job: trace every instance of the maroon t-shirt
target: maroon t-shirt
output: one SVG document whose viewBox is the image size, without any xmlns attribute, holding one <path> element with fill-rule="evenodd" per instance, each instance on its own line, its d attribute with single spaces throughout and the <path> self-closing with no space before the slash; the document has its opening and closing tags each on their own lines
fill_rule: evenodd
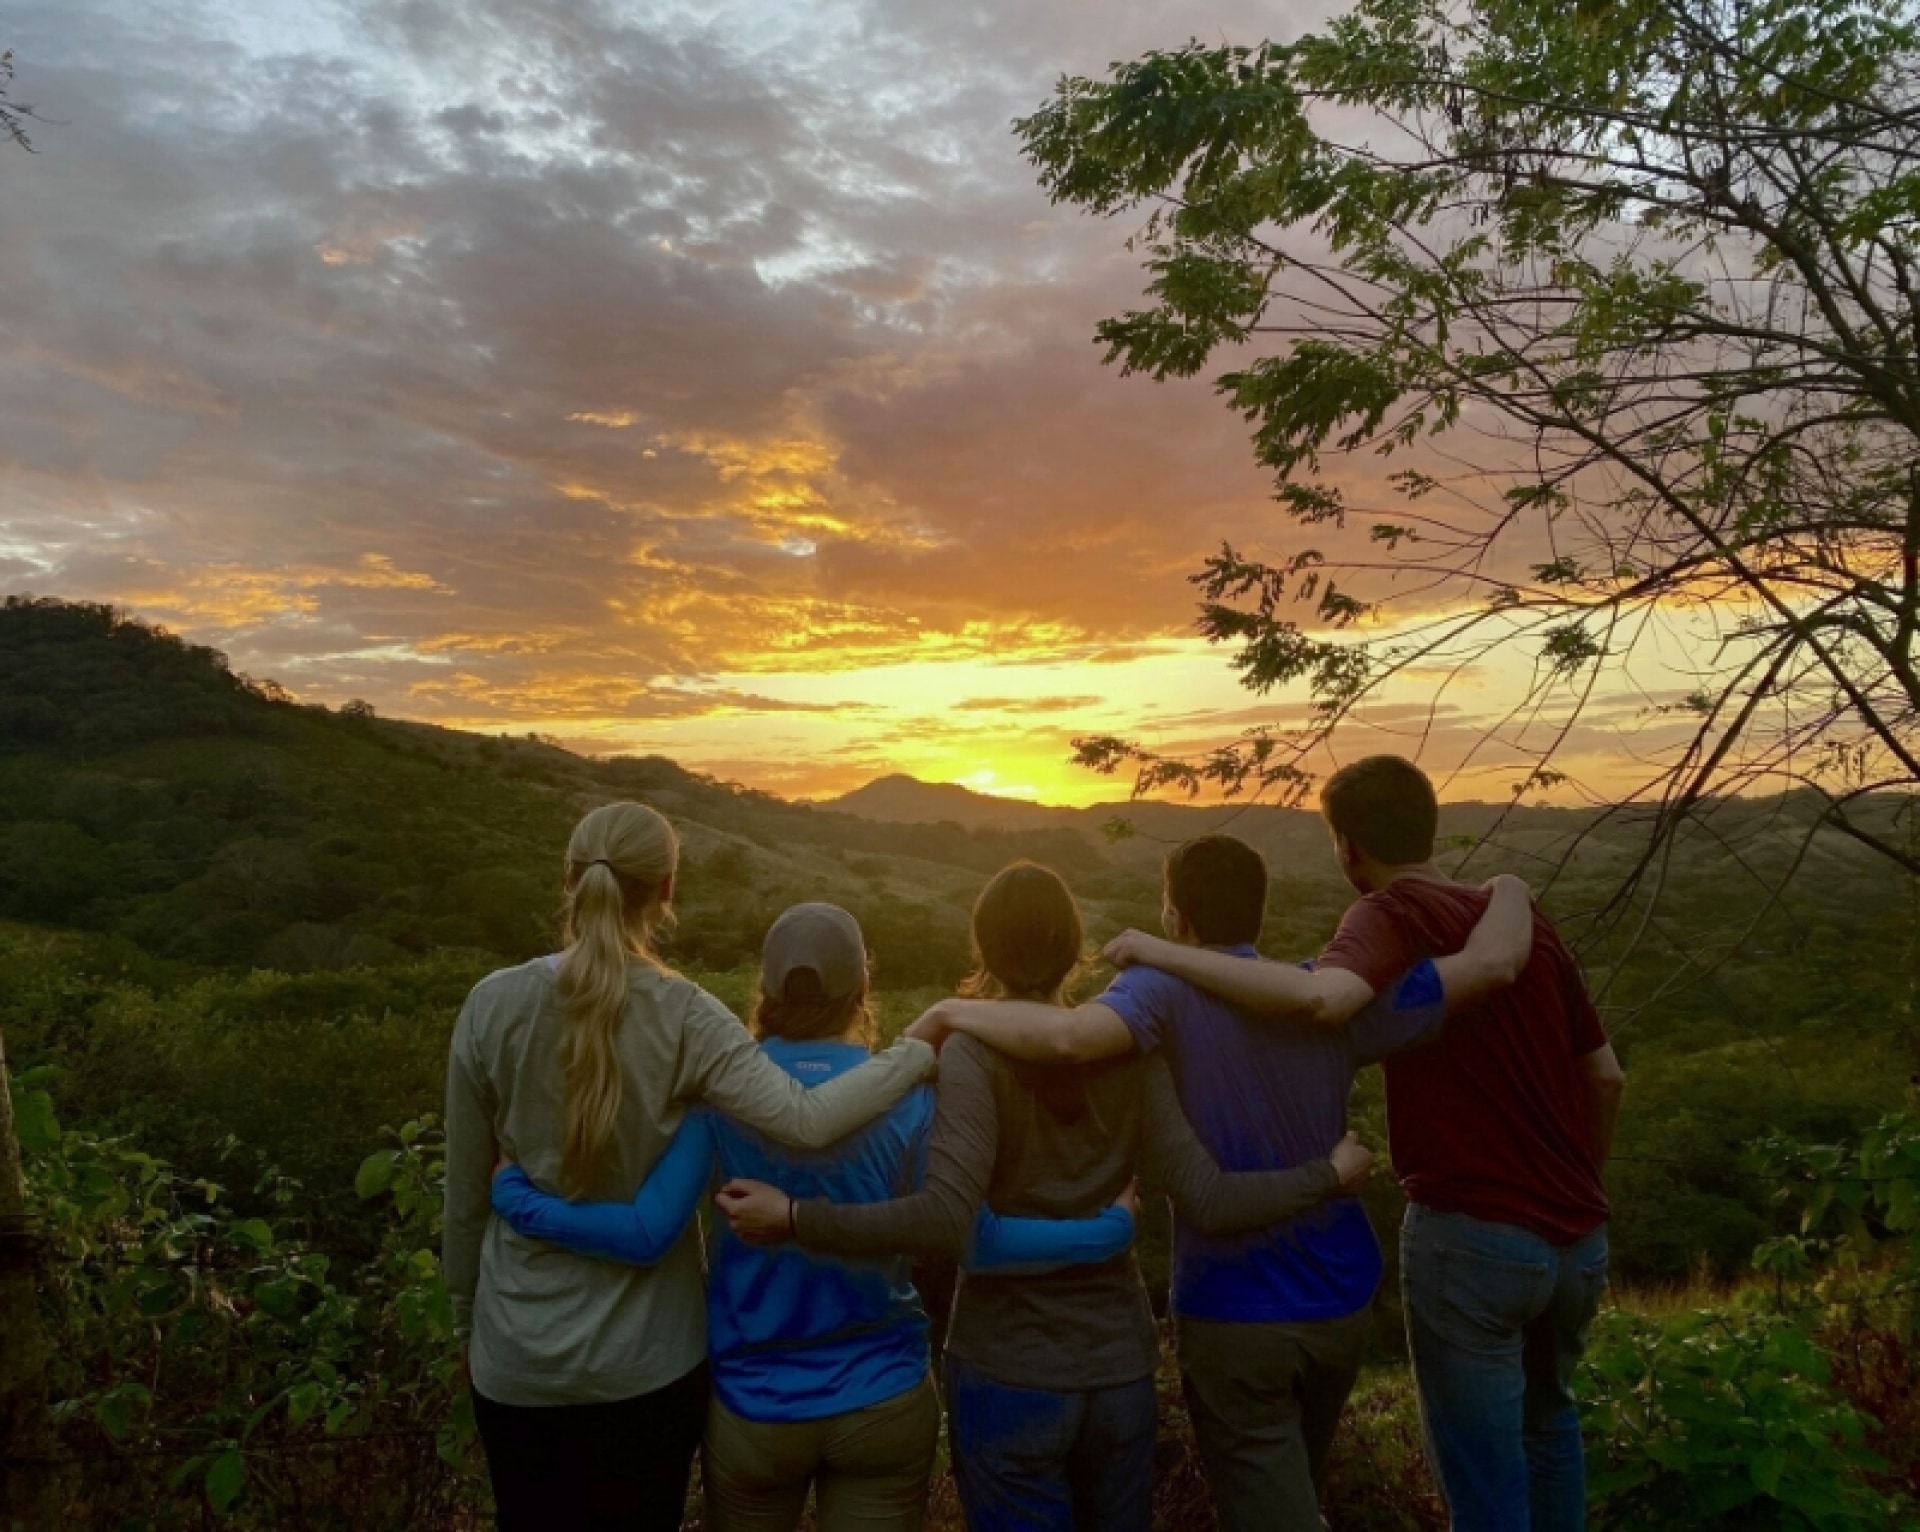
<svg viewBox="0 0 1920 1532">
<path fill-rule="evenodd" d="M 1474 1008 L 1428 1046 L 1386 1059 L 1384 1066 L 1391 1157 L 1408 1199 L 1447 1212 L 1523 1227 L 1558 1245 L 1578 1240 L 1607 1219 L 1608 1205 L 1593 1142 L 1591 1092 L 1579 1060 L 1609 1042 L 1573 958 L 1545 917 L 1537 914 L 1531 956 L 1517 983 Z M 1458 952 L 1490 898 L 1477 888 L 1409 878 L 1354 903 L 1319 962 L 1354 973 L 1382 992 L 1419 960 Z"/>
</svg>

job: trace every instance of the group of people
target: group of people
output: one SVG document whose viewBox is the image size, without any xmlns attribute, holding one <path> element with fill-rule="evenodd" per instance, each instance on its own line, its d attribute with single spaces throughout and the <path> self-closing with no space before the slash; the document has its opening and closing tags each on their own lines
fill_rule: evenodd
<svg viewBox="0 0 1920 1532">
<path fill-rule="evenodd" d="M 697 1451 L 708 1532 L 792 1532 L 812 1495 L 821 1532 L 910 1532 L 923 1524 L 945 1416 L 952 1473 L 973 1532 L 1147 1532 L 1157 1420 L 1155 1321 L 1132 1251 L 1143 1181 L 1174 1204 L 1173 1313 L 1181 1383 L 1220 1525 L 1230 1532 L 1317 1529 L 1327 1453 L 1364 1356 L 1383 1254 L 1358 1198 L 1373 1159 L 1345 1124 L 1355 1071 L 1383 1065 L 1393 1166 L 1409 1201 L 1400 1247 L 1407 1330 L 1428 1454 L 1455 1528 L 1557 1531 L 1584 1525 L 1583 1455 L 1570 1378 L 1606 1283 L 1606 1159 L 1624 1078 L 1573 960 L 1516 878 L 1467 887 L 1434 865 L 1437 799 L 1412 762 L 1376 755 L 1332 775 L 1320 801 L 1343 872 L 1361 895 L 1316 963 L 1266 962 L 1258 952 L 1269 878 L 1256 850 L 1223 834 L 1181 844 L 1165 861 L 1162 938 L 1128 930 L 1104 949 L 1119 974 L 1096 1001 L 1071 1003 L 1086 951 L 1080 910 L 1057 873 L 1022 861 L 989 880 L 971 914 L 977 974 L 876 1055 L 866 949 L 854 917 L 829 903 L 794 905 L 767 932 L 752 1028 L 653 954 L 674 896 L 678 842 L 667 820 L 642 804 L 607 803 L 581 820 L 566 851 L 564 949 L 476 985 L 456 1025 L 448 1067 L 445 1262 L 502 1529 L 677 1529 Z M 910 1258 L 936 1253 L 960 1262 L 938 1391 Z M 717 1208 L 704 1264 L 697 1209 Z"/>
</svg>

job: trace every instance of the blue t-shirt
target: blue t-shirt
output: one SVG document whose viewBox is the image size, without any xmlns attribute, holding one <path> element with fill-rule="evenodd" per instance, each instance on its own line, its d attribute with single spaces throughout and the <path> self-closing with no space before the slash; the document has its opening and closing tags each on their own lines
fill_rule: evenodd
<svg viewBox="0 0 1920 1532">
<path fill-rule="evenodd" d="M 755 1421 L 790 1422 L 821 1418 L 878 1404 L 916 1385 L 928 1368 L 927 1317 L 911 1281 L 909 1259 L 862 1260 L 804 1251 L 796 1245 L 754 1246 L 739 1240 L 718 1220 L 708 1265 L 708 1345 L 716 1394 L 733 1413 Z M 572 1203 L 541 1190 L 516 1166 L 495 1176 L 493 1208 L 519 1233 L 607 1259 L 651 1265 L 673 1247 L 716 1179 L 747 1178 L 774 1184 L 795 1197 L 858 1203 L 892 1200 L 923 1185 L 935 1096 L 925 1085 L 910 1092 L 883 1117 L 821 1151 L 803 1151 L 771 1143 L 761 1134 L 714 1112 L 691 1112 L 631 1203 Z M 1015 1273 L 1106 1262 L 1131 1244 L 1134 1220 L 1118 1207 L 1081 1221 L 1002 1218 L 982 1206 L 965 1260 L 970 1269 Z M 869 1061 L 865 1048 L 836 1041 L 801 1043 L 769 1038 L 762 1046 L 766 1056 L 809 1088 Z"/>
<path fill-rule="evenodd" d="M 1356 1068 L 1435 1036 L 1445 1015 L 1439 974 L 1425 961 L 1342 1028 L 1290 1025 L 1244 1014 L 1223 1000 L 1161 970 L 1141 966 L 1123 970 L 1099 1001 L 1121 1017 L 1141 1052 L 1165 1048 L 1184 1111 L 1200 1140 L 1226 1172 L 1288 1169 L 1326 1156 L 1346 1131 L 1347 1103 Z M 1317 1321 L 1350 1315 L 1370 1303 L 1383 1271 L 1382 1253 L 1360 1201 L 1344 1196 L 1274 1228 L 1236 1237 L 1207 1237 L 1176 1218 L 1172 1304 L 1177 1313 L 1198 1319 L 1243 1322 Z M 1215 949 L 1258 962 L 1253 946 Z"/>
</svg>

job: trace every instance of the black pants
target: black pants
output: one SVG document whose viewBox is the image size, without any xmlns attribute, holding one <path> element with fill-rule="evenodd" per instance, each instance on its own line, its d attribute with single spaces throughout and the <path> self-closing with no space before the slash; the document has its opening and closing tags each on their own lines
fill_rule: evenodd
<svg viewBox="0 0 1920 1532">
<path fill-rule="evenodd" d="M 705 1425 L 709 1387 L 708 1367 L 705 1362 L 682 1378 L 654 1392 L 611 1403 L 532 1407 L 502 1404 L 474 1393 L 476 1421 L 487 1455 L 500 1532 L 677 1532 L 682 1522 L 691 1464 Z"/>
</svg>

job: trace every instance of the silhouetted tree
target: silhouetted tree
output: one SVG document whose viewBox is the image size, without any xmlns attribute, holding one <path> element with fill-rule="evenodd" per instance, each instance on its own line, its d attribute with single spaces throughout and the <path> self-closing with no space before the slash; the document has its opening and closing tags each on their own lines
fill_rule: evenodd
<svg viewBox="0 0 1920 1532">
<path fill-rule="evenodd" d="M 1312 754 L 1357 705 L 1410 666 L 1462 669 L 1506 645 L 1532 648 L 1535 680 L 1514 718 L 1551 724 L 1516 734 L 1526 789 L 1565 780 L 1564 741 L 1655 634 L 1683 639 L 1692 676 L 1650 704 L 1685 725 L 1630 798 L 1655 812 L 1654 865 L 1667 835 L 1699 805 L 1757 785 L 1812 787 L 1829 823 L 1918 874 L 1920 845 L 1865 795 L 1920 786 L 1920 33 L 1911 7 L 1885 0 L 1367 0 L 1320 35 L 1251 47 L 1191 45 L 1117 66 L 1106 80 L 1070 78 L 1018 130 L 1051 195 L 1101 215 L 1141 211 L 1148 303 L 1098 326 L 1110 363 L 1160 379 L 1211 372 L 1298 529 L 1269 560 L 1225 548 L 1197 575 L 1205 635 L 1230 645 L 1247 687 L 1305 684 L 1316 705 L 1305 727 L 1255 729 L 1205 755 L 1172 758 L 1112 736 L 1078 742 L 1084 764 L 1135 769 L 1139 786 L 1303 794 Z M 1369 552 L 1334 559 L 1310 544 L 1317 530 L 1358 520 L 1369 527 Z"/>
</svg>

